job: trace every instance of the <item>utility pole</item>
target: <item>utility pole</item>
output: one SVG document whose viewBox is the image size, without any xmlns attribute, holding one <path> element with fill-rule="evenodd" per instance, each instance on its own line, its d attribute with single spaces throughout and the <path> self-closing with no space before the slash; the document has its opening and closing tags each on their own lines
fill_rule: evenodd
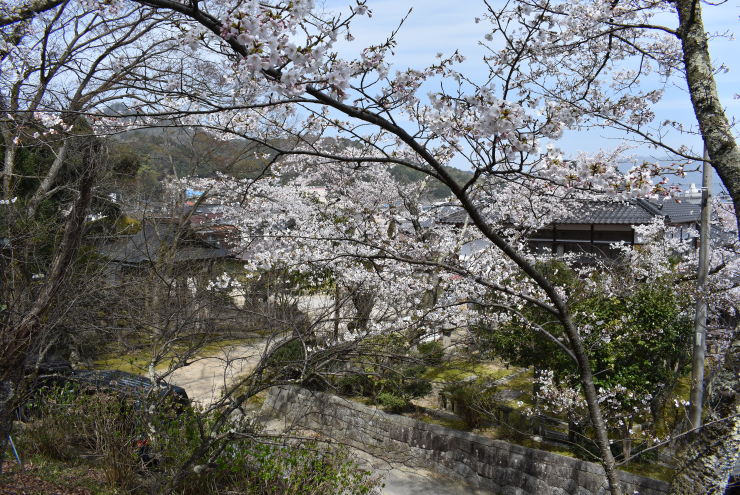
<svg viewBox="0 0 740 495">
<path fill-rule="evenodd" d="M 701 427 L 702 413 L 704 372 L 706 345 L 707 311 L 706 301 L 697 300 L 696 308 L 692 370 L 692 382 L 690 396 L 689 418 L 692 428 L 697 428 Z M 698 292 L 701 293 L 706 283 L 708 271 L 711 200 L 712 168 L 709 161 L 706 145 L 704 151 L 700 236 L 700 243 L 698 273 Z"/>
</svg>

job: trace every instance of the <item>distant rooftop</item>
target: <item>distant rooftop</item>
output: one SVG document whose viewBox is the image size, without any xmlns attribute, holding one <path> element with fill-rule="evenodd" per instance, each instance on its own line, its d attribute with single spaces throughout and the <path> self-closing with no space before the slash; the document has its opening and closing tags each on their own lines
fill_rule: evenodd
<svg viewBox="0 0 740 495">
<path fill-rule="evenodd" d="M 557 224 L 602 224 L 625 225 L 637 225 L 651 223 L 656 216 L 664 216 L 668 223 L 694 223 L 700 221 L 700 205 L 671 198 L 659 198 L 654 200 L 640 199 L 618 202 L 595 201 L 582 203 L 574 207 L 567 216 L 555 222 Z M 468 216 L 464 210 L 461 209 L 441 219 L 442 223 L 463 224 Z"/>
<path fill-rule="evenodd" d="M 146 222 L 141 230 L 136 234 L 102 249 L 103 254 L 113 261 L 133 265 L 156 261 L 162 256 L 164 248 L 173 248 L 172 261 L 179 262 L 224 258 L 229 256 L 228 251 L 210 244 L 195 236 L 191 229 L 187 228 L 178 231 L 176 223 L 171 223 L 162 221 L 156 222 Z"/>
</svg>

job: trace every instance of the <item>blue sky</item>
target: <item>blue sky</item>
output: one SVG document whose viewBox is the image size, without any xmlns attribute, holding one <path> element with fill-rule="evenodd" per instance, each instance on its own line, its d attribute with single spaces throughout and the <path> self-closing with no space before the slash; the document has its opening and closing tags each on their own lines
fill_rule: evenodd
<svg viewBox="0 0 740 495">
<path fill-rule="evenodd" d="M 468 60 L 457 69 L 467 74 L 485 74 L 481 59 L 485 51 L 478 44 L 491 26 L 485 22 L 475 24 L 474 19 L 485 12 L 484 2 L 475 0 L 368 0 L 367 5 L 373 12 L 373 18 L 363 17 L 353 23 L 352 34 L 356 38 L 354 42 L 340 44 L 339 48 L 345 58 L 350 58 L 365 46 L 383 41 L 409 10 L 413 10 L 397 36 L 398 45 L 392 60 L 392 71 L 409 67 L 420 68 L 433 64 L 438 51 L 450 56 L 457 48 Z M 740 101 L 733 98 L 735 93 L 740 93 L 740 59 L 737 55 L 740 45 L 739 41 L 718 38 L 710 41 L 710 51 L 715 61 L 723 63 L 730 69 L 728 73 L 716 75 L 720 98 L 729 118 L 740 114 Z M 659 120 L 669 119 L 683 122 L 687 126 L 696 124 L 684 82 L 676 78 L 677 87 L 667 91 L 664 98 L 654 109 Z M 566 153 L 578 151 L 595 151 L 603 147 L 615 147 L 620 141 L 619 136 L 601 131 L 579 132 L 573 131 L 568 133 L 557 143 Z M 715 7 L 704 4 L 704 23 L 709 32 L 735 32 L 740 26 L 740 9 L 735 2 L 728 2 Z M 349 12 L 350 0 L 325 0 L 325 9 L 336 12 Z M 683 135 L 675 138 L 678 143 L 692 146 L 701 151 L 701 140 Z M 660 158 L 665 156 L 664 152 L 641 148 L 634 151 L 636 155 Z M 661 22 L 673 28 L 678 22 L 673 16 L 668 16 Z M 685 183 L 702 181 L 698 174 L 679 182 Z M 490 0 L 491 6 L 501 5 L 501 0 Z M 462 169 L 465 163 L 459 163 Z"/>
</svg>

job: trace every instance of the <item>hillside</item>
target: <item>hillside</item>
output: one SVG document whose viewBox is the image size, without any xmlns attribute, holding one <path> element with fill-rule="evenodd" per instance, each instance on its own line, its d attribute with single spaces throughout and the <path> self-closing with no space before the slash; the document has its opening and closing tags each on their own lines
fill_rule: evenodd
<svg viewBox="0 0 740 495">
<path fill-rule="evenodd" d="M 419 172 L 409 168 L 397 166 L 390 169 L 391 174 L 399 183 L 404 184 L 423 180 L 425 176 L 422 172 Z M 434 201 L 448 197 L 451 193 L 448 187 L 436 181 L 430 181 L 424 195 L 425 199 Z M 469 180 L 474 175 L 469 171 L 465 171 L 452 167 L 444 167 L 458 183 L 463 183 Z"/>
</svg>

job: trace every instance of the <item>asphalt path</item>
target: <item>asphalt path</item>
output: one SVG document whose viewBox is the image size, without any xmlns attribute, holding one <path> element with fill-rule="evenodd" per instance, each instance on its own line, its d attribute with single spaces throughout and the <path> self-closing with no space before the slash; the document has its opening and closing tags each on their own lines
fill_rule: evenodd
<svg viewBox="0 0 740 495">
<path fill-rule="evenodd" d="M 470 495 L 491 495 L 492 492 L 471 487 L 459 481 L 450 479 L 427 470 L 416 468 L 411 468 L 401 465 L 390 465 L 363 452 L 357 456 L 366 456 L 373 460 L 371 469 L 374 474 L 383 475 L 385 486 L 381 491 L 381 495 L 447 495 L 451 494 Z"/>
<path fill-rule="evenodd" d="M 192 401 L 206 408 L 220 398 L 223 389 L 232 384 L 235 379 L 248 373 L 259 363 L 265 348 L 265 341 L 260 343 L 230 346 L 212 355 L 197 358 L 187 365 L 175 371 L 165 379 L 170 384 L 183 387 Z"/>
<path fill-rule="evenodd" d="M 224 387 L 230 385 L 234 379 L 247 373 L 257 365 L 265 348 L 265 342 L 227 347 L 215 355 L 203 357 L 176 371 L 167 379 L 170 383 L 183 387 L 193 401 L 207 407 L 219 398 Z M 374 475 L 382 476 L 385 487 L 380 491 L 381 495 L 447 495 L 451 494 L 470 495 L 491 495 L 490 491 L 476 489 L 456 480 L 451 479 L 424 469 L 408 467 L 402 464 L 390 462 L 357 449 L 350 449 L 361 467 L 372 471 Z M 284 425 L 281 419 L 273 419 L 265 423 L 267 430 L 281 431 Z"/>
</svg>

